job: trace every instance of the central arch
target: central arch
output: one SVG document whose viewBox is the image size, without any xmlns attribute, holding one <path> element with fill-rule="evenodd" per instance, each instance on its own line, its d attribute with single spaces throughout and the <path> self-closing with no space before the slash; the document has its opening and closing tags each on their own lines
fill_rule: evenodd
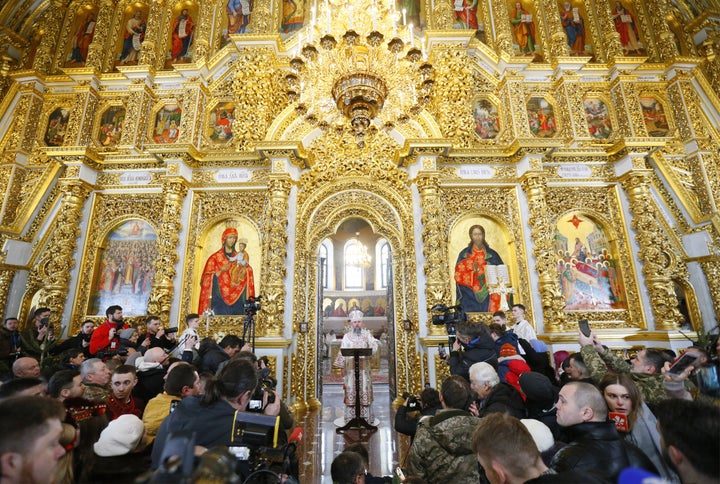
<svg viewBox="0 0 720 484">
<path fill-rule="evenodd" d="M 317 255 L 320 245 L 324 239 L 334 234 L 344 221 L 353 218 L 363 218 L 377 235 L 386 239 L 390 245 L 393 256 L 393 291 L 395 302 L 392 313 L 388 315 L 388 323 L 393 329 L 393 345 L 388 349 L 395 357 L 395 380 L 390 382 L 391 395 L 406 389 L 419 391 L 423 380 L 419 356 L 414 350 L 414 342 L 417 329 L 417 293 L 412 205 L 405 200 L 411 200 L 410 191 L 401 194 L 396 188 L 365 178 L 354 178 L 350 180 L 341 180 L 317 189 L 308 195 L 297 214 L 295 280 L 308 282 L 305 284 L 295 284 L 293 300 L 298 302 L 293 317 L 294 321 L 301 321 L 305 315 L 318 315 Z M 296 375 L 290 386 L 292 394 L 300 406 L 317 404 L 319 396 L 318 379 L 318 321 L 311 317 L 305 334 L 298 337 L 295 352 L 290 361 L 295 370 L 290 373 Z M 403 321 L 407 319 L 415 322 L 407 328 Z"/>
</svg>

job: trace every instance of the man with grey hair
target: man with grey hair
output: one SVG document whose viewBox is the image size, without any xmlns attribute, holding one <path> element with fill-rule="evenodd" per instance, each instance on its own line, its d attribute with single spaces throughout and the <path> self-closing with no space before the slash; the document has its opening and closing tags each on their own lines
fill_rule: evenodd
<svg viewBox="0 0 720 484">
<path fill-rule="evenodd" d="M 39 363 L 35 358 L 29 357 L 20 357 L 12 364 L 12 370 L 14 378 L 39 378 L 41 372 Z"/>
<path fill-rule="evenodd" d="M 111 392 L 109 385 L 112 373 L 101 359 L 97 358 L 91 358 L 83 362 L 80 368 L 80 371 L 85 389 L 84 398 L 89 400 L 107 402 L 107 399 Z"/>
<path fill-rule="evenodd" d="M 608 409 L 602 393 L 593 385 L 583 382 L 568 382 L 560 391 L 557 404 L 557 422 L 565 431 L 569 441 L 568 445 L 560 450 L 552 459 L 551 468 L 558 472 L 574 470 L 592 473 L 611 482 L 616 482 L 621 471 L 628 467 L 636 467 L 657 473 L 654 465 L 640 449 L 622 439 L 616 430 L 614 422 L 608 420 Z"/>
<path fill-rule="evenodd" d="M 512 386 L 505 382 L 501 382 L 496 371 L 490 364 L 483 362 L 472 364 L 469 370 L 470 386 L 477 396 L 477 400 L 472 403 L 469 410 L 474 416 L 483 417 L 492 413 L 507 413 L 517 418 L 524 418 L 526 413 L 524 401 L 520 393 Z"/>
<path fill-rule="evenodd" d="M 166 368 L 169 364 L 169 357 L 161 347 L 155 347 L 147 350 L 144 356 L 137 359 L 135 363 L 138 381 L 133 391 L 133 395 L 145 402 L 154 398 L 163 391 L 165 382 Z"/>
</svg>

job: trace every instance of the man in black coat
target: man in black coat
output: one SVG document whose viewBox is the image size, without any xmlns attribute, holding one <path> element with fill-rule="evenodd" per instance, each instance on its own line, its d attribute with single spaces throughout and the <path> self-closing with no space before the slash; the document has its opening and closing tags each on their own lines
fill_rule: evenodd
<svg viewBox="0 0 720 484">
<path fill-rule="evenodd" d="M 622 439 L 618 433 L 613 422 L 608 420 L 608 410 L 603 396 L 597 388 L 586 382 L 570 382 L 560 389 L 557 405 L 557 423 L 563 427 L 570 441 L 568 445 L 560 450 L 552 459 L 551 466 L 557 473 L 573 469 L 578 471 L 591 472 L 611 482 L 616 482 L 621 471 L 628 467 L 635 467 L 656 473 L 656 468 L 640 449 Z"/>
<path fill-rule="evenodd" d="M 457 326 L 456 331 L 456 340 L 453 344 L 448 360 L 451 375 L 458 375 L 464 377 L 469 383 L 469 368 L 474 364 L 480 362 L 485 362 L 497 369 L 497 354 L 495 350 L 495 344 L 490 334 L 488 327 L 483 323 L 464 323 Z"/>
</svg>

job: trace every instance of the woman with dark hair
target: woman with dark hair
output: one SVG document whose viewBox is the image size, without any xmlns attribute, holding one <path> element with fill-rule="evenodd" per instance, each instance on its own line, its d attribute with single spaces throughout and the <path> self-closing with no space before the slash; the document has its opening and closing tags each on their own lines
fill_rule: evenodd
<svg viewBox="0 0 720 484">
<path fill-rule="evenodd" d="M 668 466 L 663 458 L 660 443 L 660 436 L 657 430 L 657 420 L 643 400 L 642 394 L 633 380 L 627 373 L 613 374 L 608 373 L 602 379 L 599 386 L 607 404 L 611 419 L 613 419 L 613 413 L 626 415 L 627 421 L 623 426 L 620 416 L 616 421 L 617 429 L 627 440 L 643 451 L 652 462 L 660 473 L 662 477 L 673 483 L 680 483 L 679 477 Z"/>
<path fill-rule="evenodd" d="M 229 445 L 232 441 L 232 431 L 237 413 L 245 411 L 258 383 L 257 373 L 253 364 L 243 359 L 234 359 L 229 361 L 216 377 L 207 382 L 204 395 L 191 396 L 183 399 L 163 422 L 158 431 L 152 453 L 152 469 L 157 469 L 161 464 L 160 460 L 169 433 L 181 431 L 196 432 L 196 445 L 208 448 L 220 445 Z M 276 417 L 280 410 L 280 397 L 273 391 L 274 401 L 269 404 L 267 391 L 263 397 L 263 414 Z"/>
<path fill-rule="evenodd" d="M 485 238 L 485 228 L 480 225 L 472 225 L 469 230 L 470 243 L 459 253 L 455 268 L 455 279 L 457 290 L 456 300 L 466 312 L 494 312 L 500 308 L 500 294 L 490 294 L 485 267 L 489 265 L 502 265 L 503 261 L 497 252 L 490 248 Z"/>
</svg>

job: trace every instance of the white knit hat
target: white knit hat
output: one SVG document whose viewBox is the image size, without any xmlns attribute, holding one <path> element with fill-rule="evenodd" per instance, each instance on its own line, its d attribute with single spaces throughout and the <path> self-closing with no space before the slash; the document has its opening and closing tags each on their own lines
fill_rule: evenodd
<svg viewBox="0 0 720 484">
<path fill-rule="evenodd" d="M 553 447 L 555 442 L 551 431 L 547 425 L 540 421 L 535 419 L 521 419 L 521 423 L 525 426 L 531 435 L 538 449 L 541 453 Z"/>
<path fill-rule="evenodd" d="M 136 416 L 132 414 L 124 414 L 109 423 L 107 427 L 103 430 L 98 441 L 94 445 L 94 450 L 97 455 L 103 457 L 108 457 L 124 455 L 129 453 L 137 447 L 144 433 L 144 426 L 142 421 Z"/>
</svg>

